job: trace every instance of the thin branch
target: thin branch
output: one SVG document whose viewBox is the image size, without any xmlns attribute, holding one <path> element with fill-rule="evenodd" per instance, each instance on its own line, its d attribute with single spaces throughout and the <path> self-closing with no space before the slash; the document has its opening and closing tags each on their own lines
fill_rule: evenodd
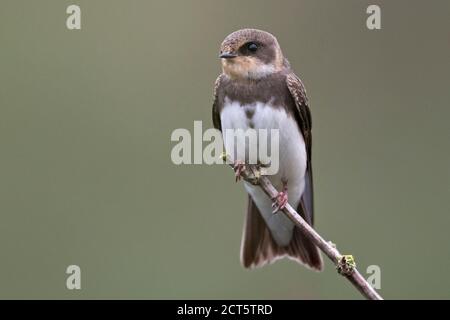
<svg viewBox="0 0 450 320">
<path fill-rule="evenodd" d="M 338 272 L 348 279 L 354 286 L 364 297 L 370 300 L 384 300 L 365 279 L 356 268 L 352 256 L 341 255 L 334 244 L 323 239 L 289 204 L 287 204 L 282 211 L 296 226 L 300 228 L 303 233 L 334 263 L 337 268 Z M 259 185 L 269 198 L 273 199 L 277 196 L 278 192 L 274 187 L 267 177 L 263 176 L 255 175 L 255 171 L 247 168 L 241 172 L 242 178 L 256 185 Z M 232 168 L 234 168 L 233 164 L 230 164 Z"/>
</svg>

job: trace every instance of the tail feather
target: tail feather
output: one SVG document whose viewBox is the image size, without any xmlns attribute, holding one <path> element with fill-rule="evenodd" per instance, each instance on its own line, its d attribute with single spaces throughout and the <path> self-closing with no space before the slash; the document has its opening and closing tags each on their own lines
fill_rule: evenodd
<svg viewBox="0 0 450 320">
<path fill-rule="evenodd" d="M 286 246 L 279 246 L 274 240 L 263 218 L 258 209 L 250 197 L 249 198 L 247 216 L 245 224 L 241 250 L 241 260 L 244 267 L 249 268 L 259 267 L 287 256 L 287 257 L 315 270 L 319 271 L 323 269 L 323 264 L 319 250 L 301 231 L 298 227 L 294 227 L 293 235 L 290 243 Z"/>
</svg>

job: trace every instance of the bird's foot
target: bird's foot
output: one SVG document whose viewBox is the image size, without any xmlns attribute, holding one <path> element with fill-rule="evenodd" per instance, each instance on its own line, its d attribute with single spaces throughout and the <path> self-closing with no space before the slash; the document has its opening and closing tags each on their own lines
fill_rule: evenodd
<svg viewBox="0 0 450 320">
<path fill-rule="evenodd" d="M 272 200 L 274 201 L 272 205 L 273 211 L 274 214 L 281 210 L 283 210 L 286 206 L 288 202 L 288 195 L 287 188 L 286 184 L 284 184 L 283 191 L 279 192 Z"/>
<path fill-rule="evenodd" d="M 356 263 L 353 256 L 351 255 L 342 255 L 339 259 L 338 261 L 337 268 L 338 273 L 344 275 L 351 275 L 356 267 Z"/>
<path fill-rule="evenodd" d="M 254 185 L 258 185 L 260 183 L 260 179 L 262 175 L 262 171 L 259 164 L 247 164 L 241 160 L 237 160 L 233 162 L 232 166 L 235 173 L 235 178 L 236 182 L 242 179 Z M 223 156 L 224 161 L 228 161 L 228 156 Z"/>
<path fill-rule="evenodd" d="M 236 160 L 234 163 L 233 167 L 235 174 L 235 181 L 238 182 L 242 177 L 242 173 L 246 170 L 246 166 L 244 162 L 239 160 Z"/>
</svg>

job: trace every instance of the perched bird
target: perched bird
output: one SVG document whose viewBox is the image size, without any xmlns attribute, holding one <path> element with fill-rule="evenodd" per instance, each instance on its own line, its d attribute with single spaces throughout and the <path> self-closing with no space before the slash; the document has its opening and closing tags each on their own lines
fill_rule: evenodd
<svg viewBox="0 0 450 320">
<path fill-rule="evenodd" d="M 323 264 L 318 248 L 282 213 L 274 213 L 272 208 L 283 209 L 287 202 L 311 225 L 313 225 L 313 183 L 311 159 L 311 117 L 304 85 L 291 69 L 289 63 L 283 54 L 276 38 L 270 33 L 254 29 L 243 29 L 228 35 L 221 45 L 220 54 L 223 72 L 216 80 L 214 89 L 213 120 L 214 126 L 223 132 L 227 129 L 279 129 L 279 169 L 277 173 L 268 177 L 279 193 L 275 199 L 269 199 L 259 187 L 245 181 L 245 188 L 248 194 L 248 206 L 241 248 L 241 260 L 244 267 L 249 268 L 261 266 L 286 256 L 315 270 L 322 270 Z M 245 159 L 232 159 L 236 162 L 235 169 L 239 175 Z M 227 151 L 227 143 L 224 136 L 225 146 Z"/>
</svg>

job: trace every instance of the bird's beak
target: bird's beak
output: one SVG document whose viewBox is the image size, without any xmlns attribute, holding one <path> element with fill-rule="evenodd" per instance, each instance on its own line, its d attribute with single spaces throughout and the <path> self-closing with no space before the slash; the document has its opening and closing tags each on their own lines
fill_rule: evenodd
<svg viewBox="0 0 450 320">
<path fill-rule="evenodd" d="M 230 52 L 224 52 L 219 55 L 219 58 L 226 59 L 231 59 L 237 57 L 237 54 Z"/>
</svg>

